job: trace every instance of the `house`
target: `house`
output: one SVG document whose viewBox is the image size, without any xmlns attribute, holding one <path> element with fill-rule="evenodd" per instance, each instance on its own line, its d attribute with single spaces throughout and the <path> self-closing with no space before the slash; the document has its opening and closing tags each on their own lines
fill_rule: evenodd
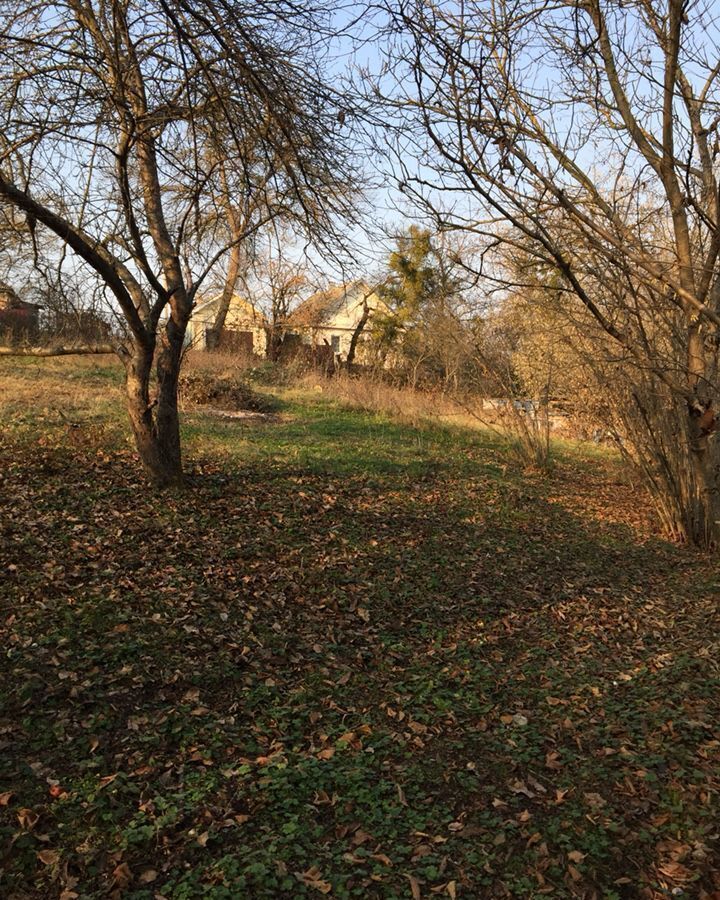
<svg viewBox="0 0 720 900">
<path fill-rule="evenodd" d="M 362 344 L 368 333 L 367 323 L 371 322 L 373 314 L 389 311 L 386 305 L 369 285 L 363 281 L 356 281 L 348 284 L 336 285 L 317 292 L 304 301 L 291 313 L 286 322 L 285 330 L 289 335 L 296 334 L 301 343 L 318 348 L 327 347 L 343 361 L 347 360 L 353 336 L 362 322 L 362 332 L 357 342 L 357 361 L 363 362 Z M 369 314 L 365 313 L 367 304 Z"/>
<path fill-rule="evenodd" d="M 267 320 L 246 298 L 233 294 L 216 348 L 261 356 L 265 356 Z M 208 332 L 213 330 L 222 296 L 219 294 L 208 299 L 200 301 L 193 311 L 187 328 L 186 341 L 190 346 L 200 349 L 216 349 L 208 344 Z"/>
<path fill-rule="evenodd" d="M 42 306 L 22 300 L 12 287 L 0 281 L 0 341 L 17 342 L 21 340 L 33 341 L 37 339 L 40 325 L 39 316 Z"/>
</svg>

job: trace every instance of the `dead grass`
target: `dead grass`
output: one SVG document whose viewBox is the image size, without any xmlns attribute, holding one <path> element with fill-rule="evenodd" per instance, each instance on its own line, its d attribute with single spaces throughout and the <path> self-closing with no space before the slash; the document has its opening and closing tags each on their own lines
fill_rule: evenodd
<svg viewBox="0 0 720 900">
<path fill-rule="evenodd" d="M 4 421 L 40 416 L 50 420 L 75 420 L 107 418 L 110 413 L 122 405 L 122 386 L 123 372 L 121 362 L 112 356 L 101 357 L 65 357 L 36 359 L 24 357 L 0 359 L 0 414 Z"/>
<path fill-rule="evenodd" d="M 415 390 L 409 387 L 397 387 L 369 375 L 351 376 L 345 373 L 340 373 L 331 378 L 324 378 L 316 374 L 308 374 L 298 379 L 297 386 L 303 389 L 316 391 L 348 408 L 389 415 L 396 420 L 414 427 L 419 427 L 430 422 L 466 425 L 472 420 L 459 404 L 441 393 Z"/>
</svg>

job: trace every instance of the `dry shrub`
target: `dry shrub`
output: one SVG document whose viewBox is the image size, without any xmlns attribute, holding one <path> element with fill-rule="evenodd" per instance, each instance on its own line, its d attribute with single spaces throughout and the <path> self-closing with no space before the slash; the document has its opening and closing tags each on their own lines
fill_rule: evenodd
<svg viewBox="0 0 720 900">
<path fill-rule="evenodd" d="M 198 369 L 181 372 L 179 383 L 179 397 L 182 405 L 209 406 L 224 410 L 248 410 L 256 412 L 268 412 L 275 408 L 271 399 L 254 391 L 247 383 L 239 372 L 216 372 Z"/>
<path fill-rule="evenodd" d="M 185 354 L 183 361 L 183 373 L 192 372 L 199 372 L 214 373 L 221 376 L 230 375 L 236 375 L 241 372 L 246 372 L 251 369 L 257 364 L 257 359 L 247 354 L 218 350 L 209 351 L 204 350 L 190 349 Z"/>
<path fill-rule="evenodd" d="M 347 406 L 369 412 L 388 414 L 400 421 L 415 427 L 432 420 L 456 418 L 462 414 L 462 410 L 452 401 L 438 392 L 423 391 L 407 386 L 398 387 L 370 374 L 352 375 L 343 372 L 330 379 L 322 380 L 322 389 L 324 394 Z M 305 387 L 315 387 L 318 383 L 317 376 L 307 376 L 302 380 Z"/>
</svg>

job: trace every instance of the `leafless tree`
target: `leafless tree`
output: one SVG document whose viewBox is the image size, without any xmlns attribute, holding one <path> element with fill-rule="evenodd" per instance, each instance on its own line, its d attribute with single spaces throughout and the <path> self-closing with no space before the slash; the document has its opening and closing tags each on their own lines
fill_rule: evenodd
<svg viewBox="0 0 720 900">
<path fill-rule="evenodd" d="M 106 295 L 122 313 L 128 338 L 119 349 L 125 366 L 128 411 L 140 457 L 147 474 L 158 484 L 176 483 L 183 478 L 176 388 L 187 323 L 199 288 L 230 251 L 240 247 L 281 208 L 292 213 L 295 222 L 316 240 L 333 243 L 338 218 L 352 211 L 346 186 L 353 180 L 344 130 L 338 121 L 339 98 L 324 83 L 318 51 L 328 30 L 321 1 L 300 5 L 290 0 L 260 0 L 252 4 L 231 0 L 63 0 L 54 4 L 0 0 L 0 202 L 24 214 L 29 232 L 45 228 L 55 233 L 103 283 Z M 209 207 L 223 211 L 229 183 L 242 184 L 240 197 L 251 196 L 256 214 L 228 230 L 226 220 L 214 230 L 207 227 Z M 273 204 L 261 203 L 262 192 L 272 193 Z"/>
<path fill-rule="evenodd" d="M 291 231 L 274 226 L 259 237 L 254 258 L 247 268 L 243 282 L 244 288 L 256 309 L 262 313 L 265 321 L 267 359 L 276 360 L 280 358 L 288 317 L 310 286 L 307 261 L 298 256 L 298 249 L 295 245 Z"/>
<path fill-rule="evenodd" d="M 567 306 L 580 303 L 610 342 L 637 389 L 624 393 L 645 423 L 645 444 L 654 454 L 651 483 L 666 508 L 672 508 L 675 532 L 703 547 L 716 543 L 720 534 L 720 454 L 716 438 L 720 304 L 718 157 L 720 111 L 718 27 L 715 5 L 704 0 L 474 0 L 446 3 L 400 0 L 390 6 L 395 38 L 392 69 L 381 84 L 398 127 L 396 148 L 403 189 L 433 217 L 439 229 L 465 229 L 487 237 L 488 255 L 499 243 L 532 255 L 535 267 L 558 274 Z"/>
</svg>

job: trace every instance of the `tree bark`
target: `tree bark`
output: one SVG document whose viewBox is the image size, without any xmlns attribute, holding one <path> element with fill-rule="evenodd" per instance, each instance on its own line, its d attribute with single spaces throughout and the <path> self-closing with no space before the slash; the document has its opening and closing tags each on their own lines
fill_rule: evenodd
<svg viewBox="0 0 720 900">
<path fill-rule="evenodd" d="M 720 455 L 717 444 L 717 438 L 713 437 L 715 421 L 711 405 L 703 413 L 690 407 L 689 413 L 690 471 L 688 481 L 687 495 L 684 499 L 686 514 L 685 532 L 687 540 L 694 545 L 707 549 L 717 547 L 720 542 Z"/>
<path fill-rule="evenodd" d="M 363 300 L 363 313 L 354 330 L 351 339 L 346 361 L 347 370 L 350 371 L 354 363 L 358 341 L 368 321 L 370 313 L 370 308 L 367 302 L 367 296 Z"/>
<path fill-rule="evenodd" d="M 242 245 L 238 242 L 233 245 L 230 251 L 225 280 L 218 308 L 211 328 L 206 329 L 206 350 L 212 350 L 217 349 L 227 316 L 239 275 L 243 251 Z M 236 240 L 236 230 L 232 237 Z"/>
<path fill-rule="evenodd" d="M 157 391 L 155 399 L 151 399 L 152 366 L 155 353 L 155 347 L 135 345 L 132 352 L 126 360 L 126 404 L 136 445 L 142 466 L 151 481 L 158 487 L 164 487 L 182 484 L 183 477 L 177 397 L 177 389 L 181 356 L 175 339 L 169 340 L 166 334 L 157 354 Z"/>
</svg>

